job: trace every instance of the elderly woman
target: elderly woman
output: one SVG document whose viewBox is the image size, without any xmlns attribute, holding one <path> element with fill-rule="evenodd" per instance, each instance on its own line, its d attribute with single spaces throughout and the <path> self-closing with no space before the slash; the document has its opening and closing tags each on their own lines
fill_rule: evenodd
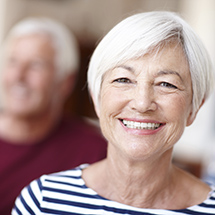
<svg viewBox="0 0 215 215">
<path fill-rule="evenodd" d="M 194 120 L 199 109 L 212 90 L 213 75 L 209 57 L 203 45 L 187 23 L 174 13 L 168 12 L 150 12 L 137 14 L 127 18 L 112 29 L 99 44 L 94 53 L 91 60 L 88 73 L 89 89 L 93 99 L 103 134 L 108 142 L 108 154 L 106 159 L 91 165 L 82 165 L 74 169 L 50 175 L 46 175 L 35 181 L 22 191 L 21 196 L 17 198 L 13 214 L 145 214 L 173 215 L 186 214 L 215 214 L 215 189 L 202 182 L 198 179 L 173 165 L 171 161 L 173 148 L 181 136 L 186 126 L 191 125 Z"/>
</svg>

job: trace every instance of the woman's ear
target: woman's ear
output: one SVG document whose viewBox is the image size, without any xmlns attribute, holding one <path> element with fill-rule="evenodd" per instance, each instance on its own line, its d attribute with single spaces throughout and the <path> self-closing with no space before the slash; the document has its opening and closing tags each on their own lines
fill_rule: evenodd
<svg viewBox="0 0 215 215">
<path fill-rule="evenodd" d="M 198 109 L 194 115 L 193 114 L 192 112 L 191 112 L 188 117 L 186 125 L 187 127 L 191 125 L 195 119 L 198 112 Z"/>
<path fill-rule="evenodd" d="M 98 102 L 97 103 L 94 95 L 93 95 L 91 91 L 90 90 L 90 95 L 93 101 L 94 108 L 98 118 L 100 117 L 100 108 Z"/>
<path fill-rule="evenodd" d="M 195 113 L 194 115 L 192 111 L 191 111 L 188 117 L 187 121 L 186 126 L 190 126 L 194 121 L 196 117 L 198 112 L 204 103 L 205 101 L 205 99 L 203 99 L 201 104 L 198 109 Z"/>
</svg>

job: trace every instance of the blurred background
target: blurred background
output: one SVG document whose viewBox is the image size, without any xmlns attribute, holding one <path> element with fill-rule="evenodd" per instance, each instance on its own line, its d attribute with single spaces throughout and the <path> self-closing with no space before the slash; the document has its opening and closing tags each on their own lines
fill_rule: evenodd
<svg viewBox="0 0 215 215">
<path fill-rule="evenodd" d="M 87 92 L 86 77 L 87 66 L 91 55 L 98 41 L 116 24 L 124 18 L 137 12 L 160 10 L 168 10 L 178 12 L 194 29 L 203 41 L 209 52 L 214 63 L 215 57 L 215 0 L 0 0 L 0 43 L 2 44 L 5 36 L 10 28 L 17 22 L 25 17 L 34 16 L 47 16 L 58 20 L 66 24 L 74 33 L 78 40 L 81 56 L 81 66 L 77 83 L 74 90 L 65 106 L 65 115 L 78 115 L 93 119 L 97 119 Z M 186 169 L 199 177 L 215 182 L 215 100 L 215 95 L 213 94 L 200 111 L 194 124 L 187 128 L 182 138 L 176 146 L 174 153 L 174 162 L 181 167 Z"/>
</svg>

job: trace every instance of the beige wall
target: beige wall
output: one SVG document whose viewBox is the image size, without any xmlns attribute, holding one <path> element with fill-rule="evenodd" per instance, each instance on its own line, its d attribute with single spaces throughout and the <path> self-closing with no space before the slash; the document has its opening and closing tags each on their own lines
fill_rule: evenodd
<svg viewBox="0 0 215 215">
<path fill-rule="evenodd" d="M 5 10 L 6 12 L 5 8 L 6 0 L 2 0 L 0 3 L 0 44 L 3 39 L 3 37 L 5 30 Z"/>
<path fill-rule="evenodd" d="M 2 42 L 3 38 L 4 38 L 6 33 L 11 26 L 18 20 L 24 17 L 25 15 L 26 8 L 25 3 L 28 0 L 2 0 L 0 1 L 1 15 L 1 19 L 2 17 L 0 28 L 0 37 L 1 41 L 0 42 Z"/>
<path fill-rule="evenodd" d="M 53 18 L 56 18 L 65 23 L 83 40 L 94 40 L 101 37 L 105 33 L 124 17 L 138 11 L 159 10 L 172 10 L 177 11 L 178 4 L 178 0 L 0 0 L 0 7 L 4 12 L 3 16 L 5 21 L 4 25 L 0 24 L 1 38 L 5 36 L 10 27 L 16 22 L 26 16 L 49 16 Z"/>
</svg>

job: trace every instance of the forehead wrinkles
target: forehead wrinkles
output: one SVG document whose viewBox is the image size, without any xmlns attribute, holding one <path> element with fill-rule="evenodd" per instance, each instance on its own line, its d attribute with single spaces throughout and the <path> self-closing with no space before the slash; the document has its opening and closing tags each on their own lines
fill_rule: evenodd
<svg viewBox="0 0 215 215">
<path fill-rule="evenodd" d="M 135 60 L 139 59 L 143 57 L 148 57 L 151 62 L 158 61 L 159 61 L 162 56 L 163 56 L 164 52 L 167 53 L 167 50 L 169 50 L 173 53 L 177 52 L 181 57 L 181 60 L 185 60 L 188 62 L 187 58 L 186 53 L 184 50 L 183 43 L 177 38 L 171 38 L 171 39 L 164 41 L 160 43 L 156 46 L 151 48 L 144 54 L 135 58 L 131 58 L 126 60 L 119 63 L 116 67 L 112 68 L 112 70 L 123 65 L 127 70 L 132 71 L 126 63 L 129 61 Z"/>
<path fill-rule="evenodd" d="M 171 38 L 170 40 L 164 41 L 157 46 L 153 48 L 152 48 L 145 54 L 144 55 L 121 62 L 116 66 L 109 70 L 103 74 L 101 82 L 101 86 L 106 76 L 110 71 L 114 71 L 115 69 L 120 68 L 124 69 L 134 74 L 138 70 L 140 71 L 147 70 L 146 65 L 142 65 L 141 68 L 139 64 L 135 64 L 135 61 L 144 57 L 147 61 L 153 65 L 156 65 L 152 63 L 157 63 L 157 66 L 161 65 L 162 66 L 163 61 L 162 57 L 166 55 L 167 52 L 171 57 L 171 53 L 177 53 L 179 57 L 176 57 L 178 61 L 180 58 L 181 64 L 185 69 L 187 65 L 188 71 L 189 69 L 189 65 L 186 54 L 184 50 L 182 42 L 177 38 Z M 176 67 L 176 71 L 173 70 L 170 65 L 170 68 L 161 68 L 162 74 L 162 75 L 171 74 L 176 74 L 177 69 Z M 175 60 L 174 61 L 170 61 L 169 60 L 170 64 L 174 64 Z M 186 65 L 185 61 L 186 62 L 188 63 Z M 130 62 L 129 63 L 129 64 L 126 63 Z M 132 64 L 130 63 L 133 62 Z"/>
</svg>

